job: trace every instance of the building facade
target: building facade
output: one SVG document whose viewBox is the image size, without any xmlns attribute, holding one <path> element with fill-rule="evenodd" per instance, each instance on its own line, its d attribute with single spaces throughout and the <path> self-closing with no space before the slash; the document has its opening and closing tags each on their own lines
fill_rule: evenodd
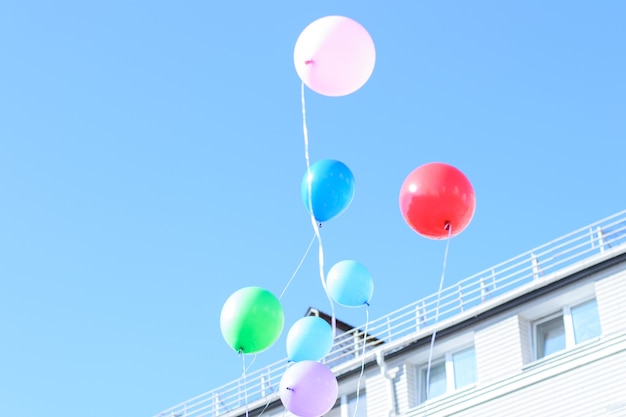
<svg viewBox="0 0 626 417">
<path fill-rule="evenodd" d="M 626 416 L 626 214 L 625 210 L 458 282 L 442 291 L 437 313 L 435 295 L 424 298 L 370 323 L 366 335 L 362 328 L 342 327 L 331 353 L 324 360 L 336 375 L 339 385 L 339 398 L 328 417 L 451 416 Z M 157 416 L 198 417 L 289 416 L 280 402 L 278 384 L 288 364 L 284 360 L 247 376 L 245 387 L 237 380 L 163 412 Z M 437 330 L 430 371 L 427 379 L 431 336 Z"/>
</svg>

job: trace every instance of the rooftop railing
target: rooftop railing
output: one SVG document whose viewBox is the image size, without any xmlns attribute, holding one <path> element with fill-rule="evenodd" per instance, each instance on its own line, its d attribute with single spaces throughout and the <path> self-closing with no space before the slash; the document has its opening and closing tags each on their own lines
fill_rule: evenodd
<svg viewBox="0 0 626 417">
<path fill-rule="evenodd" d="M 380 345 L 403 340 L 447 319 L 452 319 L 473 308 L 492 300 L 511 295 L 514 291 L 545 280 L 574 267 L 601 261 L 604 256 L 612 256 L 614 249 L 626 243 L 626 210 L 577 230 L 462 280 L 442 290 L 437 314 L 437 294 L 429 295 L 369 323 L 366 336 L 363 329 L 356 328 L 336 335 L 332 350 L 322 361 L 337 373 L 340 367 L 357 358 L 365 351 L 373 350 Z M 159 413 L 156 417 L 213 417 L 243 414 L 246 408 L 268 404 L 268 398 L 277 398 L 280 380 L 288 365 L 287 360 L 282 360 L 215 389 L 209 391 Z"/>
</svg>

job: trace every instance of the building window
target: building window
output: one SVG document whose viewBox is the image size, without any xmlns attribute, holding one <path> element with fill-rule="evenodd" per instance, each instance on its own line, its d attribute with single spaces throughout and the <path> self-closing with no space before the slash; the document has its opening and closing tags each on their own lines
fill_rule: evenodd
<svg viewBox="0 0 626 417">
<path fill-rule="evenodd" d="M 344 417 L 343 415 L 341 401 L 341 397 L 336 403 L 332 409 L 324 416 L 326 417 Z M 284 411 L 282 415 L 281 413 L 281 417 L 285 416 Z"/>
<path fill-rule="evenodd" d="M 340 395 L 338 400 L 333 409 L 326 414 L 325 417 L 367 417 L 367 410 L 365 390 L 361 390 L 357 398 L 356 392 L 348 395 Z"/>
<path fill-rule="evenodd" d="M 475 351 L 473 347 L 472 348 L 457 352 L 452 355 L 453 370 L 454 376 L 455 390 L 475 383 L 477 379 Z"/>
<path fill-rule="evenodd" d="M 427 399 L 431 399 L 452 392 L 459 389 L 476 383 L 477 379 L 475 349 L 473 347 L 446 354 L 444 357 L 432 363 L 430 371 L 430 380 L 427 386 L 427 380 L 428 372 L 427 365 L 419 369 L 420 390 L 420 403 L 422 403 Z"/>
<path fill-rule="evenodd" d="M 565 329 L 563 315 L 558 315 L 558 316 L 537 324 L 536 328 L 537 340 L 537 357 L 538 359 L 559 351 L 565 349 L 566 345 L 565 338 Z"/>
<path fill-rule="evenodd" d="M 341 417 L 367 417 L 367 412 L 365 391 L 360 391 L 358 398 L 356 393 L 351 395 L 347 397 L 348 413 Z"/>
<path fill-rule="evenodd" d="M 445 361 L 432 364 L 429 377 L 427 369 L 428 368 L 423 368 L 421 372 L 421 382 L 422 390 L 421 394 L 422 402 L 428 398 L 434 398 L 446 393 L 447 387 L 447 383 Z M 429 381 L 426 380 L 429 378 Z"/>
<path fill-rule="evenodd" d="M 577 344 L 600 336 L 601 331 L 599 315 L 596 300 L 594 299 L 587 302 L 571 308 L 572 325 L 574 336 L 574 342 Z"/>
<path fill-rule="evenodd" d="M 562 307 L 562 310 L 550 316 L 544 318 L 535 323 L 534 327 L 535 335 L 535 354 L 537 360 L 552 354 L 570 348 L 578 344 L 596 337 L 600 336 L 601 331 L 596 299 L 593 299 L 578 305 Z"/>
</svg>

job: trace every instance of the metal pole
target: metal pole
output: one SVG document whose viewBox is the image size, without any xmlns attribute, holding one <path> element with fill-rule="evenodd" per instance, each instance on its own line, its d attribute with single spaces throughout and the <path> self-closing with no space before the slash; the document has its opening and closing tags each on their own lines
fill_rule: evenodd
<svg viewBox="0 0 626 417">
<path fill-rule="evenodd" d="M 600 250 L 601 253 L 603 253 L 605 249 L 604 246 L 604 235 L 602 230 L 598 225 L 597 230 L 597 235 L 598 243 Z"/>
<path fill-rule="evenodd" d="M 533 278 L 536 280 L 540 279 L 539 278 L 539 265 L 538 260 L 535 254 L 533 253 L 531 253 L 531 261 L 533 274 Z"/>
</svg>

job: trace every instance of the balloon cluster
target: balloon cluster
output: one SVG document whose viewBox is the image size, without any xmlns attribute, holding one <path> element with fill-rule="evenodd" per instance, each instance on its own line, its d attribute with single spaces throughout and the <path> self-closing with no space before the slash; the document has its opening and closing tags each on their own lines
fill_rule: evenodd
<svg viewBox="0 0 626 417">
<path fill-rule="evenodd" d="M 373 72 L 375 61 L 375 47 L 369 34 L 357 21 L 341 16 L 327 16 L 313 22 L 304 29 L 298 38 L 294 50 L 294 62 L 296 71 L 305 86 L 322 95 L 333 97 L 343 96 L 353 93 L 365 84 Z M 319 361 L 331 351 L 334 334 L 331 326 L 322 318 L 312 316 L 299 319 L 290 329 L 287 338 L 287 351 L 289 360 L 293 362 L 280 380 L 280 398 L 286 409 L 296 416 L 305 417 L 319 417 L 329 412 L 337 401 L 338 387 L 336 378 L 330 369 Z M 304 175 L 301 185 L 301 196 L 305 207 L 316 222 L 321 223 L 328 221 L 342 214 L 352 202 L 355 192 L 355 183 L 353 173 L 343 162 L 331 159 L 325 159 L 312 164 Z M 368 305 L 373 294 L 372 278 L 367 269 L 357 261 L 345 260 L 334 265 L 328 272 L 325 289 L 334 302 L 347 307 L 358 307 Z"/>
<path fill-rule="evenodd" d="M 373 41 L 368 32 L 357 21 L 341 16 L 327 16 L 313 22 L 302 31 L 296 42 L 294 50 L 294 65 L 302 83 L 317 93 L 332 97 L 344 96 L 353 93 L 365 84 L 373 72 L 376 55 Z M 433 239 L 444 239 L 460 234 L 470 222 L 475 208 L 475 197 L 471 184 L 461 171 L 445 163 L 429 163 L 416 168 L 405 180 L 401 188 L 399 201 L 402 215 L 409 226 L 422 236 Z M 286 409 L 299 417 L 319 417 L 330 411 L 336 402 L 338 394 L 338 383 L 332 371 L 320 361 L 331 351 L 334 337 L 333 330 L 326 320 L 315 316 L 300 318 L 291 326 L 286 339 L 287 355 L 291 363 L 280 380 L 280 398 Z M 284 327 L 284 315 L 280 300 L 267 290 L 259 287 L 245 287 L 233 293 L 223 306 L 220 321 L 223 336 L 231 348 L 241 354 L 257 353 L 269 348 L 279 337 Z M 301 181 L 301 196 L 305 207 L 316 222 L 321 224 L 342 214 L 352 202 L 355 192 L 355 181 L 351 170 L 342 162 L 330 158 L 311 164 Z M 324 288 L 335 303 L 351 308 L 369 306 L 373 293 L 373 279 L 363 264 L 353 260 L 344 260 L 333 265 L 328 272 Z"/>
<path fill-rule="evenodd" d="M 317 316 L 310 316 L 299 319 L 293 324 L 288 333 L 286 343 L 288 359 L 293 362 L 280 380 L 280 398 L 286 409 L 296 416 L 305 417 L 318 417 L 327 413 L 335 405 L 338 394 L 338 386 L 336 378 L 330 369 L 320 362 L 331 350 L 334 338 L 333 330 L 327 321 Z M 355 181 L 351 171 L 343 162 L 329 159 L 319 161 L 312 165 L 302 179 L 301 188 L 301 195 L 304 206 L 315 220 L 320 223 L 334 219 L 346 210 L 353 200 L 355 192 Z M 372 278 L 365 266 L 355 260 L 345 260 L 337 263 L 329 270 L 326 280 L 326 290 L 334 302 L 347 307 L 358 307 L 368 305 L 373 295 L 373 283 Z"/>
</svg>

